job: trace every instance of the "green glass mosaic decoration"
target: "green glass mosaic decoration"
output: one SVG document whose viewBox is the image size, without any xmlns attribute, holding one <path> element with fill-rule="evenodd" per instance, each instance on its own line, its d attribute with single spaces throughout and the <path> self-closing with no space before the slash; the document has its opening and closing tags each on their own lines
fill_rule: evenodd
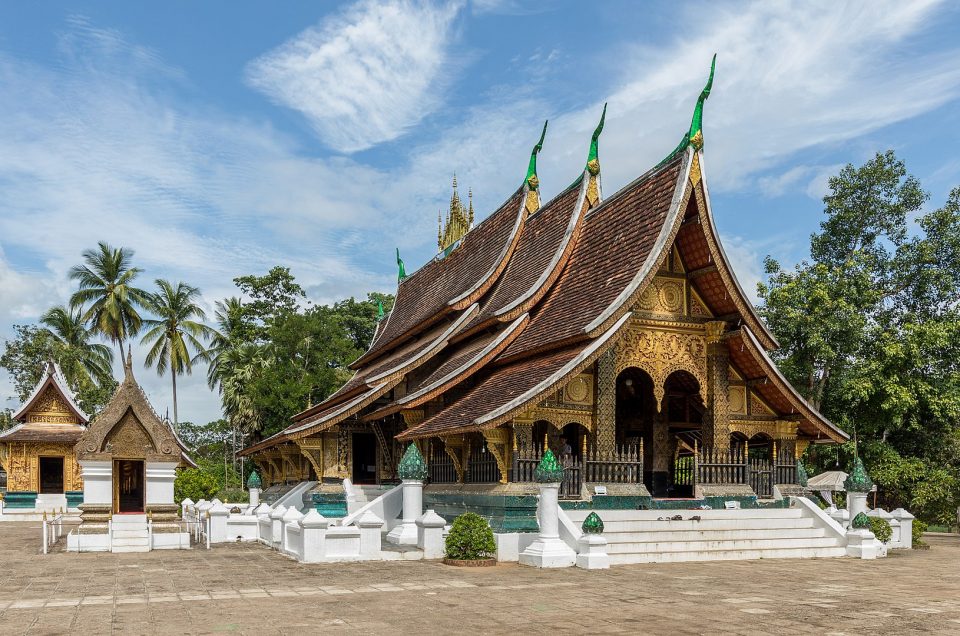
<svg viewBox="0 0 960 636">
<path fill-rule="evenodd" d="M 254 488 L 259 489 L 262 487 L 262 481 L 259 475 L 256 470 L 255 470 L 250 473 L 246 484 L 248 489 Z"/>
<path fill-rule="evenodd" d="M 556 483 L 562 481 L 564 469 L 559 463 L 551 450 L 547 449 L 540 462 L 535 469 L 534 476 L 537 482 L 542 483 Z"/>
<path fill-rule="evenodd" d="M 808 486 L 809 478 L 804 466 L 801 460 L 797 458 L 796 462 L 797 478 L 799 486 L 806 488 Z"/>
<path fill-rule="evenodd" d="M 855 456 L 854 463 L 852 470 L 844 482 L 844 487 L 847 492 L 855 492 L 866 493 L 871 491 L 874 485 L 872 481 L 866 472 L 859 456 Z"/>
<path fill-rule="evenodd" d="M 595 512 L 591 512 L 585 519 L 582 525 L 582 531 L 586 534 L 602 534 L 604 530 L 604 525 L 602 520 Z"/>
<path fill-rule="evenodd" d="M 852 527 L 859 529 L 869 529 L 871 526 L 870 518 L 864 513 L 860 511 L 855 517 L 852 522 Z"/>
<path fill-rule="evenodd" d="M 398 476 L 403 480 L 415 480 L 424 481 L 428 476 L 428 468 L 421 453 L 415 444 L 411 442 L 408 446 L 398 466 Z"/>
</svg>

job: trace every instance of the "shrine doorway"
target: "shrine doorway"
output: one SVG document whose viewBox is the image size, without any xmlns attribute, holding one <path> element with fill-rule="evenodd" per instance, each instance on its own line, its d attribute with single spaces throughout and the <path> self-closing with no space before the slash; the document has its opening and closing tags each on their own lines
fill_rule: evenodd
<svg viewBox="0 0 960 636">
<path fill-rule="evenodd" d="M 650 375 L 637 367 L 628 367 L 617 376 L 616 387 L 615 448 L 610 450 L 618 451 L 627 448 L 639 449 L 642 439 L 643 453 L 643 483 L 650 492 L 654 492 L 654 484 L 664 484 L 660 491 L 665 493 L 668 477 L 666 461 L 662 457 L 659 466 L 655 461 L 654 422 L 658 415 L 653 381 Z"/>
<path fill-rule="evenodd" d="M 114 511 L 120 514 L 143 513 L 145 509 L 145 479 L 144 460 L 114 460 L 113 480 L 114 484 Z"/>
<path fill-rule="evenodd" d="M 41 456 L 39 459 L 39 494 L 64 494 L 64 457 L 45 457 Z"/>
<path fill-rule="evenodd" d="M 695 468 L 695 455 L 698 449 L 703 447 L 704 442 L 702 432 L 704 407 L 699 383 L 691 373 L 681 370 L 669 375 L 664 386 L 664 399 L 660 416 L 666 419 L 669 432 L 669 446 L 672 453 L 670 464 L 670 484 L 667 491 L 667 496 L 675 498 L 694 498 L 696 481 Z"/>
<path fill-rule="evenodd" d="M 377 441 L 373 433 L 355 432 L 352 436 L 352 478 L 354 484 L 377 484 Z"/>
</svg>

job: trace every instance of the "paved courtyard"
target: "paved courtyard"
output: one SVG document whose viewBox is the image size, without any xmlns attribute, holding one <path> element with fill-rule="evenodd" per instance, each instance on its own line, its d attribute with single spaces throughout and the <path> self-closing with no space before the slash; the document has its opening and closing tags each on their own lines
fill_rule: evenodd
<svg viewBox="0 0 960 636">
<path fill-rule="evenodd" d="M 625 566 L 598 572 L 571 569 L 544 571 L 511 565 L 477 569 L 455 568 L 432 562 L 398 562 L 303 566 L 257 545 L 225 545 L 188 551 L 157 551 L 146 554 L 40 554 L 39 528 L 37 523 L 0 524 L 0 634 L 202 633 L 297 634 L 336 632 L 373 634 L 418 633 L 711 633 L 960 633 L 960 538 L 931 537 L 932 550 L 894 553 L 889 558 L 874 562 L 845 559 L 815 560 L 780 560 Z"/>
</svg>

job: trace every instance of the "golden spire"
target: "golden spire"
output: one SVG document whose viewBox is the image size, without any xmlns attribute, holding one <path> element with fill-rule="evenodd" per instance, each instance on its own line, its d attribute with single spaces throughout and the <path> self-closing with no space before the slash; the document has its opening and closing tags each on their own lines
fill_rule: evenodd
<svg viewBox="0 0 960 636">
<path fill-rule="evenodd" d="M 469 191 L 469 209 L 465 208 L 458 194 L 458 186 L 456 174 L 453 174 L 452 193 L 448 210 L 445 227 L 438 228 L 438 250 L 442 252 L 448 250 L 466 235 L 472 226 L 474 218 L 474 212 L 472 204 L 472 187 Z M 440 220 L 438 216 L 438 225 Z"/>
</svg>

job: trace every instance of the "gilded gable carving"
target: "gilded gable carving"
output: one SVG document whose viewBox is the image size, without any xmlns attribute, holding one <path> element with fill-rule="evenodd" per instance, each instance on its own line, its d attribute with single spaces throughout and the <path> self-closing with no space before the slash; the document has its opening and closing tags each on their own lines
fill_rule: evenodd
<svg viewBox="0 0 960 636">
<path fill-rule="evenodd" d="M 39 422 L 77 424 L 79 421 L 57 390 L 51 384 L 42 394 L 27 415 L 27 423 Z"/>
<path fill-rule="evenodd" d="M 728 390 L 728 396 L 729 411 L 732 413 L 737 413 L 744 414 L 746 409 L 745 388 L 741 386 L 730 386 Z"/>
<path fill-rule="evenodd" d="M 111 454 L 116 457 L 129 458 L 141 458 L 156 450 L 149 435 L 132 411 L 128 411 L 118 424 L 111 430 L 104 440 L 101 450 Z"/>
<path fill-rule="evenodd" d="M 592 404 L 593 398 L 593 377 L 587 374 L 580 374 L 568 383 L 565 388 L 563 394 L 564 402 L 576 404 Z"/>
<path fill-rule="evenodd" d="M 750 413 L 752 415 L 771 416 L 776 414 L 757 396 L 755 392 L 751 392 Z"/>
<path fill-rule="evenodd" d="M 637 304 L 637 308 L 643 311 L 656 314 L 679 315 L 685 314 L 685 282 L 674 278 L 657 277 L 643 290 Z"/>
<path fill-rule="evenodd" d="M 702 333 L 660 330 L 631 326 L 624 335 L 617 348 L 616 374 L 620 373 L 627 368 L 634 367 L 644 370 L 653 380 L 655 398 L 660 409 L 665 392 L 664 386 L 668 377 L 676 371 L 687 371 L 697 380 L 701 397 L 706 401 L 706 339 Z"/>
</svg>

